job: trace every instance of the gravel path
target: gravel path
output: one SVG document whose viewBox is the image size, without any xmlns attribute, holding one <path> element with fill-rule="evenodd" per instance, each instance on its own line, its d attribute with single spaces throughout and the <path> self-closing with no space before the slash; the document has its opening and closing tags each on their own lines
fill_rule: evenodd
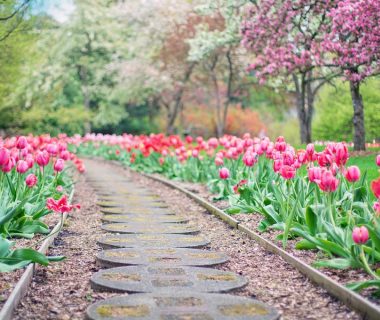
<svg viewBox="0 0 380 320">
<path fill-rule="evenodd" d="M 322 289 L 314 285 L 300 273 L 277 256 L 266 251 L 240 231 L 231 228 L 213 216 L 209 215 L 204 209 L 178 191 L 173 190 L 161 184 L 109 163 L 89 159 L 85 165 L 96 166 L 105 170 L 111 170 L 128 179 L 133 179 L 137 185 L 143 186 L 160 195 L 175 212 L 189 217 L 192 223 L 201 229 L 201 234 L 211 241 L 208 249 L 223 252 L 230 256 L 230 261 L 218 268 L 243 275 L 249 279 L 249 285 L 234 293 L 238 295 L 252 297 L 275 307 L 282 315 L 283 319 L 361 319 L 358 315 L 330 296 Z M 83 319 L 85 310 L 90 303 L 115 295 L 108 293 L 94 293 L 89 284 L 89 277 L 98 270 L 95 261 L 95 256 L 99 250 L 95 241 L 99 237 L 100 215 L 95 204 L 96 200 L 95 194 L 82 176 L 76 187 L 77 192 L 75 201 L 81 203 L 82 207 L 81 211 L 69 219 L 64 232 L 58 237 L 50 251 L 51 254 L 62 254 L 68 257 L 65 262 L 53 264 L 46 268 L 38 268 L 29 292 L 17 310 L 14 319 Z"/>
</svg>

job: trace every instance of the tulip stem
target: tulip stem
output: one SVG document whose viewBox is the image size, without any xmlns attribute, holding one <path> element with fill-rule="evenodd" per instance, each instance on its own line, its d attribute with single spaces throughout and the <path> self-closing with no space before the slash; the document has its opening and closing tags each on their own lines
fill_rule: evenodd
<svg viewBox="0 0 380 320">
<path fill-rule="evenodd" d="M 329 217 L 330 221 L 334 227 L 334 230 L 336 226 L 335 222 L 335 218 L 333 204 L 334 200 L 333 202 L 333 195 L 332 191 L 329 195 L 329 211 L 328 209 Z"/>
<path fill-rule="evenodd" d="M 366 272 L 372 276 L 376 279 L 380 279 L 380 277 L 374 272 L 372 270 L 368 264 L 368 262 L 365 255 L 364 250 L 362 245 L 360 245 L 360 258 L 363 264 L 363 266 Z"/>
</svg>

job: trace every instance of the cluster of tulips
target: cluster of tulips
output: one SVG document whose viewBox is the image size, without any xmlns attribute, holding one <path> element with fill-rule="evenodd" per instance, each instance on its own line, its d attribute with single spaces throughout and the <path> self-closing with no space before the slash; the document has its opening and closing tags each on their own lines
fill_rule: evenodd
<svg viewBox="0 0 380 320">
<path fill-rule="evenodd" d="M 380 287 L 380 274 L 372 270 L 380 260 L 380 178 L 370 183 L 357 166 L 347 166 L 349 155 L 346 143 L 327 143 L 320 152 L 315 145 L 310 144 L 304 149 L 297 150 L 279 136 L 274 142 L 267 138 L 254 138 L 247 134 L 242 137 L 230 136 L 206 139 L 201 137 L 193 138 L 189 136 L 182 140 L 179 136 L 166 136 L 162 134 L 141 135 L 137 136 L 126 134 L 120 136 L 112 135 L 90 134 L 83 137 L 74 137 L 71 142 L 79 153 L 119 161 L 136 170 L 151 173 L 160 173 L 171 179 L 205 183 L 215 195 L 215 200 L 227 199 L 230 205 L 226 212 L 230 214 L 245 213 L 262 214 L 262 219 L 257 229 L 260 233 L 272 229 L 279 231 L 277 238 L 286 248 L 290 239 L 298 250 L 317 250 L 322 258 L 314 262 L 315 267 L 326 267 L 343 269 L 350 268 L 361 268 L 371 276 L 371 281 L 349 284 L 350 288 L 357 290 L 370 286 Z M 375 165 L 380 166 L 380 156 L 377 156 Z"/>
<path fill-rule="evenodd" d="M 72 180 L 66 167 L 68 162 L 74 164 L 79 172 L 84 172 L 84 166 L 81 160 L 74 154 L 68 151 L 68 138 L 64 134 L 54 139 L 48 135 L 36 136 L 25 136 L 11 137 L 4 139 L 0 138 L 0 272 L 5 272 L 20 268 L 31 262 L 35 262 L 45 265 L 54 260 L 59 260 L 63 257 L 47 257 L 34 250 L 36 243 L 31 243 L 29 247 L 14 249 L 15 238 L 26 238 L 31 239 L 37 234 L 49 234 L 49 228 L 41 219 L 51 211 L 63 213 L 58 207 L 51 205 L 56 201 L 66 204 L 66 212 L 70 211 L 76 207 L 67 203 L 67 196 L 72 190 Z"/>
</svg>

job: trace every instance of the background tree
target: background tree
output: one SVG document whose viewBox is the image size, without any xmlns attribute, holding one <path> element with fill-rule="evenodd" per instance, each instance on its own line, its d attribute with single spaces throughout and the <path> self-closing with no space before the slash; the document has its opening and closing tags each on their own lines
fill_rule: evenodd
<svg viewBox="0 0 380 320">
<path fill-rule="evenodd" d="M 376 0 L 341 0 L 336 8 L 333 8 L 328 15 L 332 22 L 331 30 L 326 36 L 324 43 L 324 49 L 333 54 L 332 67 L 338 66 L 343 71 L 345 78 L 350 84 L 350 89 L 354 114 L 353 120 L 354 128 L 354 146 L 355 150 L 365 150 L 365 133 L 364 106 L 362 97 L 360 91 L 360 87 L 364 80 L 369 77 L 379 73 L 380 69 L 380 2 Z"/>
<path fill-rule="evenodd" d="M 261 0 L 254 2 L 248 13 L 247 17 L 242 26 L 243 38 L 243 44 L 252 51 L 254 58 L 249 68 L 262 84 L 270 79 L 277 80 L 276 84 L 288 85 L 292 82 L 295 93 L 297 110 L 300 127 L 300 136 L 302 144 L 311 142 L 311 127 L 315 97 L 318 91 L 324 84 L 337 75 L 319 66 L 325 57 L 321 45 L 330 23 L 328 14 L 334 3 L 333 1 L 302 0 L 298 1 L 286 0 Z"/>
</svg>

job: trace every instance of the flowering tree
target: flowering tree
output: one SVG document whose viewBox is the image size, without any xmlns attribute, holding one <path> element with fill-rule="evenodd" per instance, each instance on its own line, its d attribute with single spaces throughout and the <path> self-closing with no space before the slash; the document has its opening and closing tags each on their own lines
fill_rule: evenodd
<svg viewBox="0 0 380 320">
<path fill-rule="evenodd" d="M 353 121 L 354 127 L 354 142 L 355 150 L 365 150 L 364 106 L 360 92 L 360 85 L 366 78 L 380 72 L 380 1 L 376 0 L 341 0 L 336 8 L 331 9 L 328 15 L 331 19 L 331 31 L 326 36 L 323 47 L 326 51 L 333 54 L 333 59 L 331 65 L 340 67 L 343 72 L 345 77 L 350 83 L 350 88 L 354 113 Z"/>
<path fill-rule="evenodd" d="M 313 116 L 315 95 L 323 84 L 327 82 L 336 75 L 328 70 L 320 67 L 325 56 L 321 46 L 326 31 L 330 23 L 328 13 L 335 1 L 295 0 L 262 0 L 260 1 L 251 1 L 255 4 L 249 9 L 247 17 L 242 26 L 243 44 L 253 52 L 255 56 L 249 68 L 262 83 L 274 78 L 287 87 L 292 80 L 296 96 L 297 112 L 300 125 L 301 142 L 311 142 L 311 121 Z"/>
</svg>

